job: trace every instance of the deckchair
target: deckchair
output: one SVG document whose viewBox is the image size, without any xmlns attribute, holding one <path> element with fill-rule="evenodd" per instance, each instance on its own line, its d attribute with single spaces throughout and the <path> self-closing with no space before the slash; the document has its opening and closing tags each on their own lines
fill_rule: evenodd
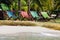
<svg viewBox="0 0 60 40">
<path fill-rule="evenodd" d="M 16 17 L 13 12 L 9 11 L 7 11 L 7 14 L 9 18 L 10 20 L 10 18 L 17 19 L 17 15 Z"/>
<path fill-rule="evenodd" d="M 41 14 L 45 20 L 47 20 L 54 19 L 54 18 L 49 16 L 47 13 L 48 12 L 41 12 Z"/>
<path fill-rule="evenodd" d="M 26 11 L 21 11 L 20 14 L 20 19 L 23 20 L 30 20 L 30 17 Z"/>
<path fill-rule="evenodd" d="M 0 20 L 3 20 L 4 18 L 2 10 L 0 10 Z"/>
<path fill-rule="evenodd" d="M 41 18 L 38 14 L 37 11 L 30 11 L 30 12 L 32 16 L 35 20 L 39 20 Z"/>
<path fill-rule="evenodd" d="M 29 16 L 27 12 L 25 11 L 21 11 L 21 13 L 19 14 L 21 14 L 23 18 L 29 18 Z"/>
<path fill-rule="evenodd" d="M 46 19 L 46 18 L 50 18 L 50 16 L 46 13 L 48 12 L 41 12 L 42 16 Z"/>
</svg>

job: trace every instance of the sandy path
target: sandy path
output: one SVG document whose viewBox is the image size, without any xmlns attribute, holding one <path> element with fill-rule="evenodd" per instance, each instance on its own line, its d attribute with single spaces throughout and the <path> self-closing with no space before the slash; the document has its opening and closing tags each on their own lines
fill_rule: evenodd
<svg viewBox="0 0 60 40">
<path fill-rule="evenodd" d="M 56 30 L 53 30 L 42 27 L 36 26 L 38 27 L 31 26 L 33 27 L 27 26 L 29 27 L 24 26 L 20 27 L 22 26 L 0 26 L 0 40 L 60 40 L 60 31 Z"/>
<path fill-rule="evenodd" d="M 24 26 L 20 27 L 22 26 L 1 26 L 0 29 L 0 34 L 10 34 L 22 32 L 30 32 L 35 33 L 39 33 L 43 35 L 52 36 L 60 36 L 60 31 L 48 29 L 48 28 L 41 27 L 37 26 L 38 27 L 31 26 L 33 27 L 27 26 L 29 27 Z"/>
</svg>

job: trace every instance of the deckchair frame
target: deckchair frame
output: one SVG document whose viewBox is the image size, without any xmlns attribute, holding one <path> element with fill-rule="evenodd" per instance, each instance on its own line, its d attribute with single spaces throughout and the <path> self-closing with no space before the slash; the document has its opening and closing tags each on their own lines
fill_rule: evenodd
<svg viewBox="0 0 60 40">
<path fill-rule="evenodd" d="M 56 22 L 54 18 L 50 16 L 49 16 L 47 12 L 41 12 L 41 14 L 44 20 L 46 21 L 53 20 L 55 22 Z"/>
<path fill-rule="evenodd" d="M 30 11 L 30 13 L 32 17 L 35 21 L 41 21 L 42 17 L 37 13 L 37 11 Z M 36 18 L 32 16 L 35 15 L 36 16 Z M 35 12 L 35 14 L 33 12 Z M 33 15 L 32 14 L 33 13 Z M 35 15 L 36 14 L 36 15 Z"/>
<path fill-rule="evenodd" d="M 12 11 L 7 11 L 5 13 L 8 18 L 9 21 L 12 17 L 15 21 L 18 17 L 14 15 Z M 14 18 L 14 16 L 16 17 Z M 11 13 L 8 12 L 11 12 Z M 10 14 L 10 15 L 9 14 Z M 12 15 L 11 14 L 12 14 Z M 10 15 L 11 15 L 11 16 Z M 10 17 L 9 17 L 10 16 Z"/>
</svg>

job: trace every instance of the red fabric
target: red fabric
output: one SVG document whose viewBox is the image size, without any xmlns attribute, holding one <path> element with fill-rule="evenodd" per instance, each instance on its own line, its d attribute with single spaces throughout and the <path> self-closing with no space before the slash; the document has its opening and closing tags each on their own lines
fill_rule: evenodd
<svg viewBox="0 0 60 40">
<path fill-rule="evenodd" d="M 27 12 L 25 11 L 21 11 L 21 15 L 25 18 L 29 18 L 29 16 Z"/>
</svg>

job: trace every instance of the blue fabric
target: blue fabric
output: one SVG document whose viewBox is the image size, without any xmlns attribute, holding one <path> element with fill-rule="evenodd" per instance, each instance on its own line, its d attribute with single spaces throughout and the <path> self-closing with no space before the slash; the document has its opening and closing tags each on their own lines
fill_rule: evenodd
<svg viewBox="0 0 60 40">
<path fill-rule="evenodd" d="M 9 17 L 16 18 L 18 18 L 12 13 L 14 12 L 8 11 L 7 10 L 7 14 Z"/>
<path fill-rule="evenodd" d="M 7 11 L 8 16 L 11 17 L 13 16 L 13 12 L 9 11 Z"/>
</svg>

